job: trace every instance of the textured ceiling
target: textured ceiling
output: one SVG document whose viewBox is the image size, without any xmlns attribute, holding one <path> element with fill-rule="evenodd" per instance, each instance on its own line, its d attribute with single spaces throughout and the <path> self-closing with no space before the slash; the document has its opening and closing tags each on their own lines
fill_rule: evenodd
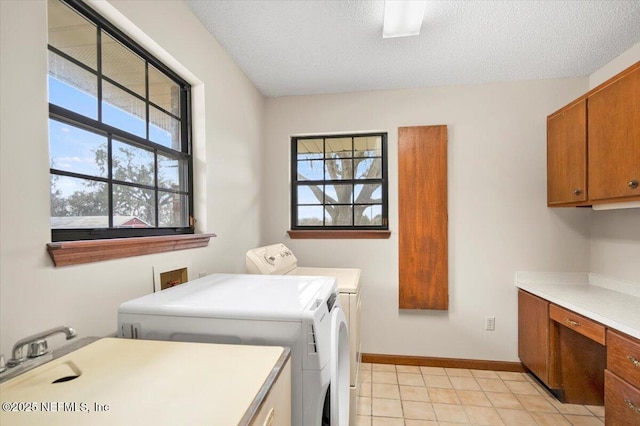
<svg viewBox="0 0 640 426">
<path fill-rule="evenodd" d="M 310 0 L 304 1 L 186 0 L 187 4 L 265 96 L 280 96 L 497 82 L 584 76 L 589 75 L 635 44 L 640 42 L 640 0 L 628 1 L 429 1 L 420 36 L 382 39 L 382 26 L 384 5 L 383 1 L 360 1 Z"/>
</svg>

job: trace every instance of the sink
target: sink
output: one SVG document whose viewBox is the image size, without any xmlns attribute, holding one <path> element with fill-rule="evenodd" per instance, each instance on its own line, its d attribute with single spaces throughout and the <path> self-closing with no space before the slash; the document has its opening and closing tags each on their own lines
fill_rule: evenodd
<svg viewBox="0 0 640 426">
<path fill-rule="evenodd" d="M 4 426 L 29 426 L 38 425 L 59 426 L 168 425 L 201 425 L 205 424 L 230 425 L 248 424 L 241 421 L 252 406 L 263 399 L 262 389 L 286 350 L 280 347 L 250 346 L 138 340 L 134 339 L 103 338 L 36 367 L 0 384 L 0 423 Z"/>
<path fill-rule="evenodd" d="M 37 387 L 47 385 L 53 385 L 70 381 L 75 379 L 81 376 L 82 372 L 73 361 L 67 361 L 59 363 L 49 363 L 42 366 L 38 371 L 31 374 L 25 374 L 8 383 L 3 389 L 3 391 L 10 391 L 15 387 Z"/>
<path fill-rule="evenodd" d="M 22 375 L 32 370 L 37 367 L 39 367 L 77 350 L 100 339 L 96 337 L 86 337 L 81 339 L 76 340 L 69 344 L 61 347 L 40 357 L 34 358 L 29 358 L 21 364 L 15 367 L 9 368 L 0 374 L 0 384 L 11 379 Z M 81 374 L 79 368 L 76 373 L 71 373 L 67 370 L 68 375 L 64 377 L 70 376 L 74 374 L 78 376 Z M 70 366 L 69 368 L 74 371 Z"/>
</svg>

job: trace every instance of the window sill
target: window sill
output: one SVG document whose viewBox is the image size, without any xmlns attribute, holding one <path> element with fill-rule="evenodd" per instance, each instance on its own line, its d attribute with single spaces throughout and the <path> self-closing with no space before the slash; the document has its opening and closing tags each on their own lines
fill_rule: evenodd
<svg viewBox="0 0 640 426">
<path fill-rule="evenodd" d="M 47 250 L 55 266 L 67 266 L 150 254 L 187 249 L 204 247 L 208 245 L 210 238 L 217 236 L 213 234 L 189 234 L 187 235 L 143 237 L 61 242 L 55 242 L 47 244 Z"/>
<path fill-rule="evenodd" d="M 291 239 L 389 239 L 392 231 L 386 230 L 359 230 L 355 231 L 345 230 L 289 230 L 287 233 Z"/>
</svg>

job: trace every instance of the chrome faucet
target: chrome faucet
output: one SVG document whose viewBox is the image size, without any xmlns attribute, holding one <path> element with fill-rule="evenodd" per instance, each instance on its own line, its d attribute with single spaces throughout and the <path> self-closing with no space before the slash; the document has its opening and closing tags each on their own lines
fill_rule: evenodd
<svg viewBox="0 0 640 426">
<path fill-rule="evenodd" d="M 65 326 L 60 326 L 43 332 L 32 335 L 18 341 L 14 346 L 12 352 L 12 359 L 8 360 L 7 367 L 14 367 L 24 362 L 28 358 L 35 358 L 44 355 L 49 352 L 46 338 L 59 333 L 63 333 L 66 335 L 66 339 L 69 340 L 76 336 L 76 331 L 72 328 Z M 22 353 L 23 347 L 29 345 L 27 355 L 25 358 Z"/>
</svg>

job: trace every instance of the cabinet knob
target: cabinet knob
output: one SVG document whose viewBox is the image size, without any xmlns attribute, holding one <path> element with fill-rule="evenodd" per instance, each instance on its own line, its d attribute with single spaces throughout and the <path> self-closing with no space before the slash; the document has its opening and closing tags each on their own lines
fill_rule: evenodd
<svg viewBox="0 0 640 426">
<path fill-rule="evenodd" d="M 628 182 L 628 186 L 633 189 L 635 189 L 637 188 L 639 184 L 638 180 L 634 179 Z"/>
<path fill-rule="evenodd" d="M 574 189 L 573 194 L 577 196 L 581 195 L 582 194 L 582 190 L 580 189 Z"/>
</svg>

